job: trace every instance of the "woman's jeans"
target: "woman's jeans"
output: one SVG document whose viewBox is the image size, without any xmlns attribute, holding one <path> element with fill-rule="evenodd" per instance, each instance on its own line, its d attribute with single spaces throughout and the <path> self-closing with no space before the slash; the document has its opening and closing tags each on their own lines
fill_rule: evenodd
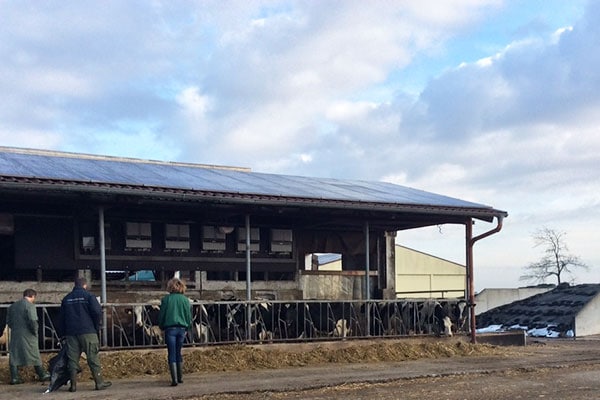
<svg viewBox="0 0 600 400">
<path fill-rule="evenodd" d="M 168 354 L 168 363 L 179 363 L 183 362 L 181 352 L 183 345 L 184 340 L 186 333 L 186 329 L 181 327 L 174 327 L 165 329 L 165 341 L 167 346 Z"/>
</svg>

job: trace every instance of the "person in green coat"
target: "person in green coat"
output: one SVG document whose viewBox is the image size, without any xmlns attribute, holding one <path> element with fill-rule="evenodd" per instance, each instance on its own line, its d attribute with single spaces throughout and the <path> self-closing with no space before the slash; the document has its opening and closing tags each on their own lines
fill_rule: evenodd
<svg viewBox="0 0 600 400">
<path fill-rule="evenodd" d="M 162 298 L 159 315 L 159 327 L 165 331 L 165 341 L 167 346 L 169 369 L 171 376 L 171 386 L 177 386 L 178 383 L 183 383 L 182 378 L 182 356 L 181 352 L 186 333 L 191 328 L 191 305 L 189 299 L 184 295 L 186 288 L 185 282 L 177 278 L 172 278 L 167 283 L 167 290 L 170 294 Z"/>
<path fill-rule="evenodd" d="M 10 384 L 20 384 L 24 381 L 20 378 L 18 367 L 23 366 L 34 366 L 36 373 L 41 381 L 45 381 L 50 379 L 50 374 L 43 368 L 38 343 L 38 319 L 36 309 L 34 304 L 37 293 L 34 289 L 26 289 L 23 293 L 23 298 L 9 306 L 7 314 L 7 324 L 11 330 L 11 339 L 9 345 L 9 367 L 11 378 Z"/>
</svg>

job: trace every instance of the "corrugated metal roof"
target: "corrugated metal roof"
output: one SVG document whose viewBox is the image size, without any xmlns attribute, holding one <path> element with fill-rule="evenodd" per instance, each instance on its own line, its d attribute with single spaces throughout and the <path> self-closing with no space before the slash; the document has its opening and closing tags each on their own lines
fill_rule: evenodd
<svg viewBox="0 0 600 400">
<path fill-rule="evenodd" d="M 132 189 L 155 190 L 159 189 L 218 194 L 230 198 L 238 196 L 255 196 L 272 198 L 287 198 L 346 203 L 370 203 L 385 206 L 402 205 L 477 210 L 492 216 L 507 216 L 504 211 L 495 210 L 488 206 L 389 183 L 294 176 L 252 172 L 248 169 L 165 162 L 47 151 L 0 147 L 0 175 L 5 182 L 13 178 L 19 181 L 42 183 L 46 181 L 86 185 L 115 185 Z"/>
<path fill-rule="evenodd" d="M 319 266 L 320 266 L 342 260 L 342 256 L 341 254 L 331 253 L 317 253 L 316 255 Z"/>
<path fill-rule="evenodd" d="M 478 328 L 484 328 L 494 325 L 501 326 L 503 330 L 518 329 L 528 329 L 541 328 L 550 326 L 555 331 L 564 336 L 568 330 L 574 329 L 574 318 L 583 308 L 587 304 L 600 293 L 600 284 L 582 284 L 571 286 L 563 283 L 552 290 L 488 310 L 477 316 L 476 320 Z"/>
</svg>

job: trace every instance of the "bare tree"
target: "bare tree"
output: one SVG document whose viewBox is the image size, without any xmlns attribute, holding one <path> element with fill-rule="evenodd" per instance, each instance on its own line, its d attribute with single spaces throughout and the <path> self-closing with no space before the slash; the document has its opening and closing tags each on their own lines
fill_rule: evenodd
<svg viewBox="0 0 600 400">
<path fill-rule="evenodd" d="M 560 284 L 565 274 L 570 274 L 572 268 L 578 267 L 588 269 L 589 267 L 581 261 L 579 257 L 570 254 L 565 239 L 567 233 L 544 227 L 535 232 L 532 236 L 535 242 L 535 247 L 543 247 L 543 256 L 539 261 L 531 263 L 524 268 L 526 273 L 520 277 L 520 280 L 535 281 L 542 284 L 547 278 L 555 276 L 557 280 L 557 284 Z"/>
</svg>

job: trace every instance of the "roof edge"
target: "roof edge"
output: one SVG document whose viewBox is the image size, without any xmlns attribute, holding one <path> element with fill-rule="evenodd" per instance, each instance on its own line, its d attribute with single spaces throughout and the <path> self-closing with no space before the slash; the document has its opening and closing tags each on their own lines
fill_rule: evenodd
<svg viewBox="0 0 600 400">
<path fill-rule="evenodd" d="M 38 149 L 0 146 L 0 152 L 29 155 L 34 155 L 60 157 L 78 159 L 97 160 L 115 162 L 125 162 L 135 164 L 151 164 L 171 166 L 178 166 L 198 168 L 211 169 L 230 170 L 244 172 L 251 172 L 250 168 L 246 167 L 230 166 L 207 164 L 165 161 L 126 157 L 111 156 L 90 154 Z"/>
</svg>

